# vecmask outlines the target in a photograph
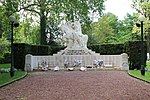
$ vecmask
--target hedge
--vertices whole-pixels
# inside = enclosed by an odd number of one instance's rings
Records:
[[[94,45],[88,46],[89,50],[90,48],[91,50],[97,52],[95,53],[100,53],[102,55],[115,55],[122,54],[124,51],[124,44],[103,44],[101,45],[98,44]]]
[[[14,66],[17,70],[18,69],[24,70],[25,62],[25,58],[26,54],[30,53],[30,45],[22,43],[14,43]]]
[[[97,45],[88,46],[88,48],[101,54],[102,55],[116,55],[124,53],[127,53],[129,57],[129,69],[140,69],[141,67],[141,41],[128,41],[130,42],[126,42],[125,44],[104,44],[100,45],[96,44]],[[147,48],[146,41],[144,41],[144,66],[146,66],[147,54]]]
[[[125,50],[129,57],[129,68],[133,70],[134,69],[138,69],[138,71],[141,67],[141,41],[131,41],[125,44],[125,48],[126,46]],[[144,66],[146,66],[147,54],[147,48],[146,41],[144,41]]]
[[[29,54],[34,55],[50,55],[51,53],[51,48],[49,46],[43,45],[33,45],[29,46],[31,47],[31,52],[30,50],[31,53]]]
[[[92,45],[88,46],[88,48],[96,52],[101,54],[102,55],[116,55],[124,53],[127,53],[129,57],[129,63],[130,69],[140,69],[141,65],[141,42],[139,41],[132,41],[124,44],[104,44],[100,45],[96,44],[97,45]],[[63,46],[45,46],[47,45],[42,46],[34,45],[30,45],[22,43],[15,43],[14,46],[15,46],[14,48],[15,50],[14,51],[15,55],[14,53],[15,68],[24,70],[25,62],[25,56],[26,54],[37,55],[51,55],[55,54],[61,50],[63,50],[66,48]],[[146,42],[144,42],[144,65],[146,66],[147,48]]]
[[[25,64],[25,57],[27,54],[36,55],[49,55],[51,50],[52,49],[48,46],[44,46],[46,45],[42,46],[38,45],[40,46],[37,45],[30,45],[22,43],[15,43],[14,46],[14,66],[17,70],[18,69],[24,70]]]

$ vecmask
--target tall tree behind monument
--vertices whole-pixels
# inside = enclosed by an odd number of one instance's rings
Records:
[[[89,24],[91,21],[91,20],[88,14],[89,14],[89,11],[92,11],[92,13],[98,13],[100,16],[104,7],[103,4],[105,0],[51,0],[53,1],[47,0],[10,0],[17,3],[18,4],[19,4],[18,8],[14,8],[16,12],[18,12],[22,10],[27,11],[31,13],[30,16],[37,16],[40,20],[40,43],[43,44],[47,44],[46,41],[46,34],[47,34],[45,30],[46,30],[46,25],[48,21],[48,20],[52,20],[57,24],[61,21],[61,17],[58,15],[61,13],[65,13],[67,16],[67,20],[76,20],[80,19],[82,22],[83,23],[89,25]],[[52,19],[49,19],[50,18]]]

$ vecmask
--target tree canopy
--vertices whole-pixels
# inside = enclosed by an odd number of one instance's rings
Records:
[[[47,44],[46,41],[46,27],[49,26],[53,27],[52,25],[58,25],[62,19],[63,18],[59,15],[62,13],[66,15],[65,19],[68,20],[74,21],[75,20],[79,20],[84,24],[88,25],[92,22],[89,14],[92,12],[93,13],[98,13],[100,16],[102,13],[103,8],[104,10],[104,6],[103,4],[105,0],[4,0],[0,3],[4,6],[4,8],[7,13],[6,15],[7,17],[11,15],[12,14],[16,14],[16,12],[21,12],[20,19],[25,20],[29,19],[30,17],[30,23],[36,22],[40,27],[40,44]],[[50,32],[51,40],[54,34]],[[47,25],[48,24],[49,24],[51,25]],[[57,31],[56,29],[55,31]]]
[[[99,18],[98,22],[93,23],[93,34],[96,39],[97,42],[96,43],[124,43],[128,41],[135,40],[137,39],[136,34],[133,34],[132,30],[134,26],[134,23],[136,19],[136,17],[132,15],[128,14],[127,15],[124,19],[125,20],[118,20],[117,16],[111,13],[107,13],[105,14],[100,18]]]

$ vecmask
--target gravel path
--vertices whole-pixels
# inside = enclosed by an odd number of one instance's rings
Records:
[[[57,72],[49,71],[47,72],[35,72],[29,73],[29,75],[25,78],[21,80],[4,87],[0,88],[0,100],[150,100],[150,84],[144,82],[133,78],[128,75],[127,72],[121,71],[88,71],[84,72],[76,71],[61,71]]]

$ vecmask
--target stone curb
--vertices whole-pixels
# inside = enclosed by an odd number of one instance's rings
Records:
[[[147,80],[142,79],[130,74],[128,70],[128,75],[132,77],[142,81],[147,83],[150,84],[150,82],[146,81]]]
[[[28,75],[27,71],[26,73],[25,71],[25,75],[22,76],[17,78],[17,79],[12,80],[1,85],[0,84],[0,88],[1,88],[14,82],[22,79]]]

